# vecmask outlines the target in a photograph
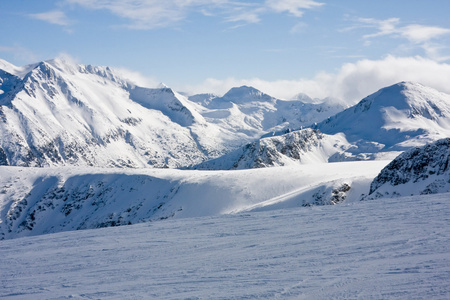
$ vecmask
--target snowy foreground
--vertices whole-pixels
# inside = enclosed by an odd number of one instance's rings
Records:
[[[337,205],[305,207],[259,212],[243,212],[235,214],[175,219],[117,227],[66,232],[0,241],[0,299],[252,299],[256,298],[285,299],[450,299],[450,193],[444,194],[363,201]]]

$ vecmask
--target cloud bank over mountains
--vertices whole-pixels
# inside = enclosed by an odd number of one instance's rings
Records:
[[[398,57],[389,55],[379,60],[362,59],[354,63],[344,64],[336,73],[320,72],[313,78],[301,78],[297,80],[282,80],[270,81],[258,78],[243,79],[231,78],[222,79],[208,78],[203,83],[196,85],[179,87],[180,89],[193,94],[204,92],[212,92],[218,94],[223,94],[233,86],[246,85],[252,86],[266,93],[282,99],[290,99],[298,93],[304,93],[314,98],[334,97],[346,101],[350,104],[354,104],[367,95],[383,87],[402,81],[410,81],[419,82],[443,92],[450,93],[450,65],[446,63],[440,63],[430,59],[418,56],[414,57]]]

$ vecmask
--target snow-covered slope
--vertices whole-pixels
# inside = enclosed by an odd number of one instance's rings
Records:
[[[137,169],[59,168],[36,168],[0,167],[0,239],[72,230],[132,224],[160,219],[208,216],[254,210],[268,210],[313,205],[333,204],[344,201],[353,201],[368,193],[370,182],[388,162],[371,162],[325,163],[291,167],[234,171],[197,171],[162,169]]]
[[[190,111],[178,97],[183,97],[165,89],[157,89],[149,90],[136,87],[117,75],[109,68],[78,65],[74,65],[63,60],[58,59],[37,64],[21,77],[5,72],[1,74],[4,83],[0,87],[4,92],[0,97],[0,116],[2,121],[0,125],[0,150],[6,159],[1,162],[11,165],[32,166],[72,165],[138,167],[152,166],[157,167],[178,167],[205,160],[205,153],[193,135],[193,123],[201,125],[204,121],[201,116]],[[145,98],[140,94],[151,95]],[[152,102],[156,97],[158,104]]]
[[[314,163],[325,163],[329,161],[330,157],[341,157],[343,152],[350,146],[341,133],[332,136],[322,134],[319,130],[309,129],[310,128],[291,132],[283,135],[263,138],[248,144],[230,153],[219,158],[207,161],[192,167],[196,169],[215,170],[246,169],[279,166]]]
[[[201,163],[196,167],[202,169],[237,169],[287,165],[294,163],[307,163],[311,161],[333,162],[342,161],[383,159],[393,159],[403,151],[412,147],[436,140],[443,137],[450,136],[450,95],[444,94],[418,84],[404,82],[383,89],[365,98],[357,105],[335,115],[322,122],[311,127],[319,130],[323,133],[313,135],[304,130],[291,132],[287,130],[264,135],[262,139],[248,144],[222,157]],[[265,113],[264,124],[277,124],[280,129],[283,123],[275,121],[281,116],[289,116],[290,123],[286,128],[297,122],[311,125],[311,120],[317,120],[317,112],[321,110],[316,105],[312,99],[300,94],[300,98],[310,103],[288,102],[261,97],[267,103],[275,103],[277,108],[270,112]],[[330,112],[335,108],[331,106],[325,111]]]
[[[449,299],[450,249],[449,194],[441,194],[358,202],[347,205],[326,206],[220,216],[180,219],[118,227],[46,235],[0,241],[0,298],[12,300],[53,299],[314,299]]]
[[[343,107],[328,104],[317,107],[298,102],[289,102],[278,100],[250,87],[233,88],[221,98],[208,95],[191,96],[193,101],[165,86],[154,89],[136,86],[117,72],[107,67],[98,67],[74,64],[63,59],[56,59],[22,67],[17,67],[0,60],[0,147],[1,163],[7,165],[30,166],[45,166],[68,165],[114,167],[184,167],[225,154],[268,133],[288,128],[296,128],[325,118]]]
[[[384,168],[371,184],[370,193],[369,198],[392,197],[397,197],[403,195],[430,194],[450,192],[450,138],[445,138],[422,147],[418,147],[405,152],[400,155]]]
[[[222,97],[206,94],[192,96],[188,98],[164,86],[154,89],[137,86],[108,67],[99,67],[72,64],[61,58],[22,67],[17,67],[0,60],[0,164],[23,166],[57,166],[66,165],[112,167],[186,167],[219,157],[234,150],[243,154],[244,150],[236,150],[246,144],[253,143],[253,153],[258,148],[277,148],[276,143],[284,149],[298,147],[287,143],[296,141],[295,134],[274,138],[289,132],[310,126],[339,141],[334,148],[340,148],[330,157],[328,151],[322,160],[336,161],[370,159],[392,159],[403,150],[450,135],[450,96],[415,83],[402,83],[383,89],[364,99],[357,105],[342,112],[344,105],[336,99],[313,100],[305,95],[299,95],[299,100],[287,101],[279,100],[248,86],[233,88]],[[269,155],[277,159],[266,157],[261,165],[284,165],[288,163],[283,152]],[[262,137],[271,139],[260,142],[254,142]],[[252,163],[243,163],[241,167],[256,165]],[[235,160],[231,165],[238,164]]]
[[[206,107],[208,106],[212,99],[219,97],[220,96],[210,93],[206,93],[202,94],[198,94],[189,96],[188,99],[191,101],[199,104]]]
[[[221,127],[242,136],[242,142],[250,142],[264,135],[276,133],[288,130],[299,129],[321,121],[343,110],[346,107],[341,103],[330,99],[317,103],[309,103],[297,100],[287,101],[276,99],[252,87],[244,86],[233,88],[224,95],[225,96],[212,98],[208,94],[204,95],[196,95],[189,98],[204,104],[208,108],[202,114],[208,122],[220,125]]]
[[[380,156],[394,158],[401,151],[446,137],[450,136],[450,95],[443,93],[417,83],[403,82],[382,89],[375,93],[365,98],[356,105],[326,120],[315,127],[328,134],[344,133],[348,141],[356,145],[348,151],[355,159],[372,159]]]

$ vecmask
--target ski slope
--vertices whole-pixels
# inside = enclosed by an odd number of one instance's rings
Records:
[[[450,298],[450,213],[449,194],[443,194],[364,201],[332,206],[318,206],[260,212],[246,212],[237,214],[176,219],[126,226],[68,232],[0,241],[0,299],[446,299]]]

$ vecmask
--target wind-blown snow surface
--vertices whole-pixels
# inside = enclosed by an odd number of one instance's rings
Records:
[[[316,299],[450,299],[450,213],[449,194],[441,194],[358,202],[347,205],[325,206],[219,216],[179,219],[128,226],[54,234],[0,241],[0,298],[7,299]]]
[[[300,166],[234,171],[199,171],[164,169],[134,169],[122,170],[90,168],[34,168],[0,167],[0,239],[4,239],[64,231],[133,224],[141,222],[173,218],[208,216],[255,210],[269,210],[314,205],[335,204],[345,201],[349,202],[357,200],[364,194],[368,194],[370,182],[389,161],[372,161],[368,162],[326,163]]]

